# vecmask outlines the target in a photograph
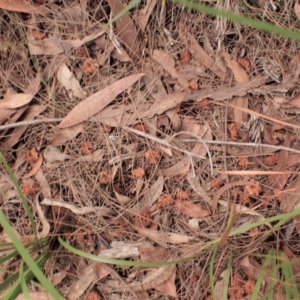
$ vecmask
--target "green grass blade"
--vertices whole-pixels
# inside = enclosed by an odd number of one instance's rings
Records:
[[[44,287],[46,291],[50,294],[57,300],[62,300],[64,299],[52,285],[48,280],[46,277],[32,258],[25,247],[23,245],[14,232],[12,228],[6,218],[2,210],[0,208],[0,223],[7,234],[10,238],[16,249],[17,250],[24,261],[31,270],[32,272]]]
[[[7,300],[14,299],[21,293],[22,289],[22,284],[19,272],[16,272],[17,278],[13,286],[8,289],[5,290],[7,290],[5,295],[2,300]],[[28,284],[34,277],[34,275],[29,268],[25,264],[24,269],[24,278],[25,284]],[[41,268],[45,263],[48,259],[48,255],[44,253],[43,252],[35,261],[35,263]]]
[[[218,247],[218,244],[215,244],[211,259],[210,258],[209,273],[209,280],[211,289],[211,293],[212,297],[214,300],[218,300],[216,296],[214,282],[214,268],[216,255]]]
[[[31,227],[36,238],[37,240],[37,233],[36,226],[34,221],[33,216],[29,208],[28,202],[22,191],[20,186],[17,180],[8,164],[1,151],[0,152],[0,160],[3,164],[6,170],[16,189],[19,195],[25,210],[28,216],[31,226]]]
[[[210,15],[222,17],[234,22],[235,22],[250,26],[254,28],[280,35],[284,37],[291,38],[300,41],[300,33],[289,29],[279,27],[275,25],[271,24],[267,22],[257,20],[243,16],[228,12],[219,10],[209,6],[193,2],[186,0],[172,0],[172,2],[178,3],[186,7],[203,12]]]
[[[31,300],[31,299],[27,285],[27,283],[24,277],[23,269],[24,263],[23,265],[23,260],[20,265],[19,275],[21,284],[21,286],[24,298],[27,300]]]
[[[259,275],[254,288],[253,293],[250,299],[250,300],[254,300],[259,299],[259,292],[264,279],[266,274],[267,269],[270,263],[271,259],[270,255],[267,255],[262,267],[261,271]]]
[[[228,298],[228,291],[230,283],[230,277],[232,268],[233,254],[231,250],[229,257],[228,264],[228,266],[225,279],[224,286],[224,292],[222,300],[227,300]]]

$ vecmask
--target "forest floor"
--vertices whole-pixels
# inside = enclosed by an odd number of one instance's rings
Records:
[[[17,179],[33,213],[39,238],[51,237],[50,257],[43,269],[49,280],[66,299],[193,299],[250,299],[268,255],[283,255],[286,260],[296,260],[300,253],[298,216],[273,230],[274,223],[265,219],[293,211],[299,204],[300,182],[299,99],[300,45],[297,41],[185,8],[178,4],[157,0],[142,1],[112,24],[111,20],[127,6],[115,0],[99,1],[75,0],[36,0],[30,5],[20,0],[16,0],[12,6],[8,0],[1,3],[0,52],[0,149]],[[274,24],[283,28],[299,30],[300,26],[294,1],[228,1],[204,1],[213,7]],[[2,209],[21,240],[26,244],[33,234],[29,219],[18,194],[3,166],[1,166],[0,180]],[[186,261],[173,265],[150,268],[94,262],[66,251],[57,241],[58,236],[86,253],[134,262]],[[274,293],[273,299],[288,299],[282,283],[282,270],[263,278],[264,282],[259,291],[262,296],[272,289]],[[32,294],[42,291],[35,286],[28,285]],[[11,262],[6,268],[11,270],[17,267]],[[292,272],[295,279],[299,270],[295,267]],[[3,230],[1,241],[8,241]],[[1,272],[2,281],[8,273]]]

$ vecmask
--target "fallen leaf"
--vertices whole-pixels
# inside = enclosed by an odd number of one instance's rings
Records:
[[[222,299],[224,294],[225,287],[228,270],[226,269],[218,276],[218,280],[216,281],[214,289],[215,289],[215,293],[216,299]]]
[[[239,64],[236,60],[231,59],[230,55],[229,54],[224,52],[222,55],[226,61],[227,65],[231,70],[237,82],[242,83],[249,82],[249,77],[247,73]],[[238,130],[240,129],[241,125],[242,124],[246,123],[248,120],[248,114],[245,112],[239,109],[234,109],[233,114],[234,115],[233,119]],[[246,95],[244,96],[240,96],[233,99],[233,104],[238,107],[248,108],[248,96]]]
[[[59,272],[57,272],[53,274],[52,275],[50,279],[50,283],[51,282],[53,286],[55,286],[61,283],[64,278],[68,275],[68,271],[67,270],[63,270]]]
[[[119,80],[99,91],[87,98],[72,109],[69,113],[64,119],[57,127],[60,128],[70,127],[79,123],[86,120],[100,111],[112,101],[114,100],[116,96],[125,90],[133,84],[143,76],[144,76],[144,72],[139,74],[135,74]]]
[[[151,119],[154,115],[160,115],[167,110],[174,107],[178,104],[182,103],[186,98],[187,94],[185,93],[175,93],[173,94],[169,94],[164,96],[160,99],[155,101],[150,107],[142,116],[143,118],[147,118]]]
[[[197,135],[204,140],[211,140],[212,138],[212,134],[210,128],[209,128],[207,123],[206,122],[205,126],[200,126],[193,118],[189,117],[184,117],[182,120],[182,131],[185,131],[193,133],[195,135]],[[185,170],[190,163],[190,158],[188,157],[184,157],[183,159],[171,167],[166,169],[160,170],[161,174],[164,176],[175,176],[182,173],[182,170]],[[205,147],[202,143],[196,143],[194,147],[192,148],[191,152],[199,155],[204,156],[208,153]],[[193,156],[193,161],[196,161],[195,162],[200,160],[200,158],[194,157]]]
[[[0,108],[5,109],[11,109],[20,107],[30,102],[32,99],[34,95],[30,94],[20,93],[16,94],[12,94],[4,96],[4,98],[0,100]]]
[[[91,283],[97,280],[97,275],[94,268],[94,264],[92,264],[81,270],[79,274],[79,278],[75,281],[73,283],[68,292],[66,296],[66,299],[71,300],[77,299],[87,290]]]
[[[174,78],[176,78],[181,86],[187,91],[189,90],[189,83],[185,77],[180,71],[175,68],[175,62],[173,58],[166,52],[159,50],[154,50],[152,57],[159,63],[160,63],[165,70]]]
[[[78,158],[78,161],[93,162],[98,162],[102,161],[104,153],[105,152],[101,149],[99,149],[97,150],[92,153],[88,155],[85,155]]]
[[[176,201],[175,205],[174,206],[176,210],[180,213],[189,217],[200,218],[200,217],[204,217],[210,215],[210,214],[209,210],[205,210],[203,209],[198,205],[196,205],[190,201],[185,200],[183,201]]]
[[[31,292],[30,294],[29,292],[30,298],[32,300],[55,300],[52,296],[45,292]],[[14,300],[26,300],[28,299],[27,295],[25,296],[22,294],[21,294]]]
[[[138,292],[148,290],[156,287],[160,285],[168,279],[173,273],[176,268],[175,265],[170,265],[168,266],[162,266],[158,268],[154,269],[150,272],[140,281],[135,281],[125,285],[121,283],[118,281],[107,280],[105,284],[113,288],[117,291],[122,291],[123,294],[125,289],[130,289],[136,292]]]
[[[210,198],[205,190],[200,184],[198,177],[193,177],[193,175],[191,171],[190,171],[187,176],[187,180],[189,184],[196,194],[202,198],[207,204],[211,205],[211,198]]]
[[[139,247],[138,249],[140,256],[141,261],[144,262],[159,262],[166,261],[169,257],[170,256],[168,250],[165,248],[161,246],[152,247],[154,246],[150,247],[146,247],[148,248],[143,247]]]
[[[173,297],[176,299],[177,297],[175,281],[176,277],[176,270],[175,268],[171,276],[162,284],[154,288],[163,294],[164,295]]]
[[[133,257],[138,257],[140,254],[139,248],[142,247],[146,247],[152,249],[151,243],[147,242],[137,243],[128,243],[121,241],[115,241],[111,242],[110,247],[109,249],[103,249],[99,254],[99,256],[101,256],[118,259],[123,259]]]
[[[0,108],[0,125],[1,125],[9,119],[12,115],[13,114],[14,114],[16,110],[10,109],[4,109]]]
[[[63,161],[71,158],[71,156],[66,154],[62,152],[56,147],[50,145],[46,147],[43,152],[44,160],[45,158],[46,162],[51,163],[57,161]]]
[[[171,232],[161,231],[145,228],[140,228],[134,227],[135,230],[140,234],[156,242],[160,242],[174,244],[178,244],[187,243],[193,240],[195,238],[190,236],[173,233]]]
[[[138,11],[137,20],[137,22],[141,30],[144,32],[150,16],[155,6],[157,1],[155,0],[150,0],[149,2],[148,0],[144,8]]]
[[[294,10],[296,15],[299,20],[300,20],[300,3],[297,1],[299,0],[295,1]]]
[[[78,81],[75,77],[74,75],[69,69],[65,63],[62,63],[59,67],[57,71],[57,78],[60,83],[66,90],[67,91],[71,90],[74,96],[79,98],[81,99],[85,97],[86,96],[86,92],[82,89]]]
[[[55,56],[62,53],[66,55],[70,54],[72,50],[75,50],[85,44],[97,38],[105,33],[105,31],[96,31],[93,33],[84,37],[82,40],[78,39],[62,40],[58,39],[57,37],[51,36],[42,40],[36,40],[33,35],[31,30],[27,30],[27,36],[28,44],[31,55],[51,55]]]
[[[248,257],[250,256],[245,256],[240,263],[240,265],[243,271],[247,276],[248,278],[256,281],[261,275],[262,268],[260,264],[253,258]]]
[[[113,58],[122,62],[129,62],[133,61],[131,59],[123,47],[119,46],[116,50],[116,48],[112,50],[111,55]]]
[[[35,175],[40,168],[43,162],[43,156],[41,152],[38,159],[32,166],[32,168],[30,172],[23,176],[22,175],[22,179],[26,179],[31,177],[31,176]]]
[[[137,60],[140,56],[140,49],[138,37],[138,32],[133,21],[132,20],[128,12],[126,12],[126,13],[116,20],[116,27],[119,33],[119,37],[128,50],[131,56],[133,56]],[[120,1],[116,0],[109,0],[107,1],[111,9],[112,13],[114,17],[124,10],[124,6],[123,5]]]
[[[12,0],[14,1],[8,0],[1,0],[0,3],[0,8],[6,10],[14,11],[17,12],[21,12],[31,14],[46,14],[51,12],[46,8],[41,6],[31,4],[30,1],[18,0]]]
[[[27,129],[28,125],[23,125],[25,126],[20,126],[16,128],[10,133],[10,137],[6,140],[4,141],[3,146],[1,143],[0,148],[2,147],[5,149],[11,149],[15,144],[19,142],[21,137],[25,131]],[[48,107],[41,105],[30,105],[25,111],[22,115],[22,121],[28,121],[32,120],[46,109]]]
[[[288,192],[284,193],[283,198],[280,204],[280,209],[284,212],[290,212],[298,205],[299,205],[300,181],[300,175],[298,175],[294,181],[290,184],[288,186],[286,189],[286,191]]]
[[[236,81],[241,83],[245,82],[249,82],[249,77],[247,73],[239,64],[236,60],[232,59],[231,58],[229,53],[223,52],[222,55],[226,62],[228,67],[230,68],[234,76]]]
[[[50,144],[53,146],[58,146],[63,144],[71,140],[77,136],[77,135],[83,131],[83,127],[82,124],[79,124],[68,128],[64,128],[64,129],[58,131],[52,140]]]
[[[192,54],[195,59],[207,68],[209,69],[217,76],[222,80],[224,80],[226,75],[226,73],[221,70],[216,64],[215,60],[208,55],[198,43],[196,39],[186,30],[186,28],[182,22],[180,22],[179,25],[179,35],[181,42],[185,45],[186,45],[188,51]]]
[[[147,209],[142,211],[136,216],[135,217],[133,222],[134,224],[134,226],[141,228],[145,228],[149,226],[152,222],[151,210]]]
[[[159,176],[157,180],[152,184],[150,188],[146,190],[143,198],[139,201],[138,201],[136,205],[129,209],[128,207],[128,209],[132,214],[136,214],[140,211],[144,210],[151,207],[157,200],[160,196],[163,190],[164,184],[164,180],[163,176]]]

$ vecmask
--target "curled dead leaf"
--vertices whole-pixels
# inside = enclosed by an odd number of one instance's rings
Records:
[[[190,201],[185,200],[183,201],[179,201],[181,200],[177,201],[176,202],[174,206],[176,210],[182,214],[187,216],[197,218],[209,216],[210,214],[209,210],[202,209],[200,205],[196,205]]]
[[[23,176],[22,175],[22,179],[26,179],[31,177],[31,176],[35,175],[40,168],[43,162],[43,157],[41,152],[38,159],[32,166],[32,168],[30,172]]]

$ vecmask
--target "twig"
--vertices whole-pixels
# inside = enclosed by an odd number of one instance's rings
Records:
[[[180,152],[182,152],[190,156],[199,157],[197,158],[205,159],[205,157],[191,152],[186,150],[170,144],[171,143],[166,140],[160,139],[156,137],[150,135],[146,133],[127,126],[123,126],[124,129],[131,132],[143,137],[148,138],[148,139],[158,143],[166,147],[168,147]]]
[[[198,141],[202,143],[205,148],[207,153],[208,153],[209,161],[211,170],[211,174],[213,177],[213,166],[211,154],[209,149],[207,145],[206,146],[206,141],[202,139],[202,138],[195,134],[187,131],[181,131],[179,132],[174,134],[171,138],[171,140],[175,137],[179,135],[180,134],[187,134],[195,137]]]
[[[269,148],[277,150],[286,150],[295,153],[300,154],[300,150],[293,149],[288,147],[272,145],[268,144],[252,143],[233,142],[227,141],[223,141],[207,140],[203,140],[198,137],[197,136],[197,140],[191,139],[182,139],[179,141],[184,142],[201,142],[201,143],[205,142],[207,144],[219,144],[235,146],[241,146],[260,147]]]
[[[62,121],[64,119],[62,118],[54,118],[52,119],[39,119],[35,120],[23,121],[15,123],[7,124],[0,126],[0,131],[12,128],[14,128],[22,126],[35,125],[45,123],[57,123]]]

